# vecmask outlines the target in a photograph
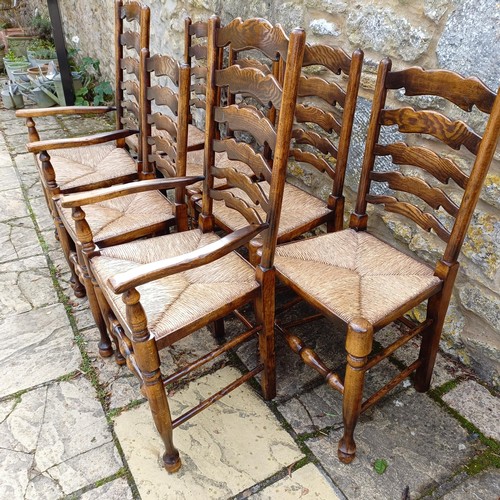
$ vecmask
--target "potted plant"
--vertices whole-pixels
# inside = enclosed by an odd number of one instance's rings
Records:
[[[8,51],[3,59],[4,66],[8,76],[10,80],[14,80],[14,71],[26,71],[30,65],[29,61],[27,61],[25,57],[17,56],[12,49]]]
[[[28,45],[27,50],[27,55],[28,59],[32,66],[40,66],[48,63],[53,60],[57,61],[57,56],[54,44],[49,40],[39,39],[35,39]]]

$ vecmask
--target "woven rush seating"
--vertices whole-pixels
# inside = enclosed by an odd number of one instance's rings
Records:
[[[77,148],[67,148],[51,151],[51,162],[59,188],[64,193],[77,192],[83,190],[88,190],[118,183],[131,181],[137,178],[137,167],[136,162],[124,148],[118,147],[113,143],[106,143]]]
[[[356,318],[363,317],[375,326],[391,312],[398,309],[408,302],[419,297],[424,298],[434,293],[436,288],[440,286],[440,280],[435,276],[432,268],[399,251],[368,233],[347,229],[341,231],[278,246],[275,257],[275,265],[279,273],[292,287],[296,286],[307,292],[316,303],[320,304],[323,312],[340,318],[347,323]]]
[[[199,318],[218,311],[228,303],[247,303],[249,294],[259,286],[255,279],[255,269],[236,253],[230,253],[212,263],[162,278],[153,282],[137,287],[148,319],[149,330],[154,336],[159,347],[163,346],[160,340],[173,332],[176,333],[174,341],[197,329]],[[110,292],[107,283],[108,279],[120,273],[135,269],[141,265],[179,256],[192,251],[199,250],[208,245],[216,242],[221,239],[213,233],[205,234],[196,229],[102,249],[100,255],[92,260],[93,272],[107,298],[114,306],[114,310],[119,313],[119,324],[126,324],[126,308],[121,296]]]
[[[175,216],[171,202],[160,192],[156,191],[129,195],[93,204],[86,207],[86,219],[92,231],[94,240],[99,247],[107,246],[129,239],[132,233],[134,239],[146,235],[164,231],[166,227],[175,224]],[[72,221],[71,209],[63,208],[58,199],[57,204],[64,220]],[[74,224],[67,224],[67,229],[72,239],[77,240]]]

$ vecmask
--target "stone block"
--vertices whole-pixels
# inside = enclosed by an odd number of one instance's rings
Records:
[[[342,433],[342,429],[331,431],[328,436],[309,439],[306,443],[321,463],[335,483],[349,499],[363,499],[384,500],[388,498],[401,498],[407,486],[411,498],[418,497],[452,475],[461,466],[465,465],[478,449],[485,449],[477,442],[469,441],[467,432],[444,410],[427,396],[410,389],[396,397],[380,402],[360,418],[355,431],[357,449],[355,461],[348,465],[342,464],[337,458],[337,445]],[[374,464],[377,459],[385,459],[389,465],[383,474],[378,474],[374,469]]]
[[[346,28],[349,41],[353,44],[366,49],[370,48],[380,53],[399,58],[406,62],[415,61],[427,51],[431,40],[431,33],[425,28],[425,24],[415,25],[408,19],[389,7],[379,7],[369,3],[362,3],[349,11]]]
[[[214,498],[221,499],[231,497],[282,470],[302,458],[302,454],[290,436],[281,426],[265,403],[247,385],[243,385],[218,402],[203,411],[187,423],[174,430],[174,442],[179,449],[183,466],[176,474],[167,475],[160,462],[165,448],[154,426],[148,403],[123,413],[115,421],[115,430],[142,499],[185,498]],[[173,415],[178,415],[239,376],[239,371],[226,367],[213,374],[202,377],[168,399]]]
[[[490,291],[471,282],[459,287],[459,293],[462,305],[468,310],[482,318],[498,332],[500,333],[500,296]]]
[[[424,0],[424,14],[429,18],[436,23],[438,23],[452,3],[450,0]]]
[[[475,76],[479,78],[496,91],[500,77],[500,57],[497,47],[496,31],[500,20],[500,13],[496,0],[466,0],[457,3],[456,9],[452,12],[447,21],[437,44],[436,54],[438,63],[440,67],[458,72],[464,76]]]
[[[320,35],[337,36],[341,34],[338,27],[335,23],[327,21],[326,19],[315,19],[309,23],[309,27],[311,31],[314,35]]]
[[[500,429],[498,425],[498,415],[500,415],[500,399],[494,396],[483,386],[472,380],[468,380],[463,382],[442,397],[442,399],[454,409],[478,428],[483,433],[488,437],[498,440],[500,440]]]
[[[320,11],[324,11],[330,14],[342,14],[346,12],[348,7],[348,2],[344,0],[306,0],[306,7]]]
[[[315,498],[323,500],[338,500],[343,497],[338,495],[335,488],[329,479],[324,476],[314,464],[308,464],[305,466],[292,472],[287,476],[279,481],[267,487],[261,491],[248,497],[253,500],[271,500],[275,499],[286,500],[290,500],[300,498],[306,500]]]
[[[20,315],[10,315],[0,323],[0,378],[3,382],[0,386],[0,397],[6,396],[39,384],[50,381],[76,370],[80,364],[81,358],[79,351],[74,342],[71,328],[64,308],[62,304],[56,304],[39,309],[35,309]],[[12,373],[19,373],[18,377],[13,377]]]

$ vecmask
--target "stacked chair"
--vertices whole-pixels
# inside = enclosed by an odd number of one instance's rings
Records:
[[[221,29],[218,19],[211,18],[208,28],[208,42],[205,157],[206,161],[202,208],[198,228],[101,249],[96,246],[84,212],[86,205],[116,196],[116,188],[63,196],[62,205],[72,211],[85,262],[95,282],[96,293],[108,327],[119,340],[119,346],[128,366],[140,381],[142,390],[149,402],[155,424],[165,445],[163,460],[167,470],[174,473],[180,466],[180,458],[172,439],[172,429],[261,371],[261,384],[264,397],[269,400],[275,396],[274,330],[274,272],[272,266],[283,186],[291,138],[293,118],[305,41],[304,31],[294,30],[289,41],[280,27],[274,27],[263,20],[234,21]],[[170,416],[165,386],[256,334],[259,338],[260,362],[257,366],[221,391],[174,420]],[[158,351],[195,332],[205,325],[226,316],[233,311],[245,326],[244,332],[186,367],[167,377],[161,375]],[[225,178],[255,200],[252,206],[232,195],[225,200],[248,219],[248,225],[221,239],[214,231],[213,197],[225,192],[214,188],[214,177]],[[276,79],[254,68],[241,69],[236,64],[222,70],[222,49],[229,45],[235,49],[253,47],[267,57],[275,57],[277,43],[288,52],[283,89]],[[218,98],[221,87],[230,92],[248,92],[264,105],[271,102],[281,115],[276,128],[259,110],[243,105],[222,106]],[[215,150],[244,150],[244,159],[256,178],[265,170],[270,187],[266,192],[252,179],[234,168],[214,166]],[[234,251],[259,234],[263,235],[263,254],[260,266],[256,269]],[[255,149],[249,150],[248,144],[232,139],[217,139],[216,128],[222,123],[234,131],[244,131],[255,137]],[[237,310],[247,303],[255,303],[255,322],[249,320]],[[273,159],[272,167],[260,152],[265,143],[269,145]],[[130,183],[121,188],[123,194],[134,192],[140,183]],[[173,178],[163,180],[164,187],[180,182]],[[265,218],[253,207],[258,204],[266,210]]]
[[[458,267],[458,257],[500,134],[500,97],[475,78],[464,78],[450,71],[415,68],[392,72],[390,60],[384,59],[379,66],[356,205],[344,230],[344,182],[363,58],[359,49],[350,56],[339,48],[305,42],[304,30],[294,29],[290,34],[262,19],[234,20],[223,27],[216,15],[207,22],[186,21],[183,65],[168,56],[149,54],[149,9],[137,1],[116,2],[116,106],[17,111],[27,120],[30,151],[35,152],[47,202],[72,273],[75,293],[82,296],[85,288],[94,317],[101,332],[100,354],[110,356],[115,340],[117,361],[126,365],[138,379],[165,447],[163,462],[167,471],[176,472],[181,465],[172,430],[260,372],[262,395],[267,401],[276,395],[274,332],[279,332],[305,363],[322,375],[329,386],[342,394],[344,431],[338,447],[338,458],[348,464],[355,456],[354,431],[359,415],[413,373],[416,391],[428,390],[440,338]],[[258,365],[223,389],[180,416],[171,416],[166,387],[254,336],[258,336]],[[371,234],[368,227],[368,204],[404,218],[443,240],[444,253],[432,269]],[[332,370],[291,330],[294,326],[324,317],[344,324],[347,365],[344,379]],[[99,114],[116,110],[116,131],[83,138],[41,141],[33,119],[58,114]],[[215,325],[219,346],[171,375],[161,373],[159,352],[208,325]],[[421,336],[420,356],[380,390],[363,401],[364,374],[405,344]],[[321,200],[285,181],[288,163],[293,160],[326,174],[334,186],[327,200]],[[396,321],[402,329],[400,338],[380,352],[372,352],[376,331]],[[469,113],[475,105],[488,119],[483,135],[454,118],[456,109]],[[302,300],[308,302],[318,313],[287,324],[279,315]],[[298,295],[277,312],[274,304],[277,280]],[[243,331],[228,340],[222,337],[224,318],[231,314],[240,321]],[[446,112],[417,108],[424,96],[438,96],[447,102]],[[421,324],[409,319],[411,310],[426,300],[427,316]],[[414,106],[391,106],[391,94],[403,92]],[[472,166],[466,172],[446,154],[449,148]],[[192,124],[197,113],[205,116],[205,131],[200,131]],[[325,224],[326,233],[308,238],[306,233]],[[321,77],[308,75],[307,66],[322,67]],[[188,221],[188,206],[199,216],[191,227]],[[140,31],[125,30],[125,22],[136,23]],[[250,248],[248,260],[235,251]],[[253,306],[253,317],[244,314],[247,305]],[[161,192],[174,191],[169,199]]]

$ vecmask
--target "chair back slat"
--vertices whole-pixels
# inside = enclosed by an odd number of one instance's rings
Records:
[[[137,54],[140,54],[141,46],[140,39],[140,35],[138,32],[130,31],[126,31],[120,35],[120,43],[129,50],[134,49]]]
[[[450,178],[463,189],[466,188],[469,177],[461,171],[459,167],[449,158],[443,158],[434,152],[426,148],[417,146],[409,146],[402,142],[391,143],[387,145],[375,144],[375,155],[382,156],[390,155],[393,163],[400,165],[412,165],[424,170],[433,176],[443,184],[448,184]]]
[[[300,104],[296,106],[295,118],[298,123],[313,122],[323,129],[325,132],[330,133],[334,132],[340,135],[341,128],[341,124],[331,112],[325,111],[318,107],[310,106],[305,106]]]
[[[339,74],[342,72],[347,75],[350,75],[351,62],[351,58],[343,49],[323,44],[307,44],[304,55],[303,67],[314,65],[320,65],[325,67],[335,74]]]
[[[465,111],[470,112],[474,105],[480,110],[485,113],[491,113],[496,94],[477,78],[465,78],[455,72],[443,70],[425,70],[419,67],[415,67],[400,71],[391,72],[387,77],[386,84],[386,89],[394,89],[405,88],[405,95],[409,96],[428,95],[439,96],[452,102]]]
[[[139,66],[139,61],[135,58],[133,58],[129,56],[123,58],[120,62],[120,68],[123,70],[128,74],[133,74],[139,81],[140,77]]]
[[[140,101],[140,88],[139,83],[133,80],[128,80],[124,82],[123,81],[121,87],[129,96],[133,96],[138,104]]]
[[[303,151],[299,149],[294,148],[290,150],[290,156],[299,162],[307,163],[316,168],[320,173],[325,173],[333,180],[335,180],[335,169],[323,158],[313,153],[307,151]]]
[[[154,125],[157,131],[164,131],[168,133],[171,138],[174,142],[177,140],[178,131],[178,127],[176,122],[170,117],[160,112],[156,112],[149,116],[148,121],[151,125]]]
[[[387,210],[407,217],[427,231],[434,231],[446,244],[443,260],[450,264],[456,262],[476,203],[498,141],[500,116],[500,98],[476,78],[464,78],[457,74],[446,70],[426,71],[418,67],[391,73],[391,64],[387,59],[380,63],[355,213],[351,217],[351,228],[366,229],[366,203],[380,204]],[[462,110],[470,112],[474,105],[485,114],[486,130],[483,135],[472,128]],[[405,102],[413,99],[414,107],[385,107],[389,89],[399,91],[404,88],[405,95],[416,97],[402,98]],[[417,96],[441,97],[439,109],[425,109],[429,100]],[[395,125],[399,131],[386,134],[386,128]],[[478,114],[471,122],[478,124]]]
[[[295,140],[296,144],[303,144],[315,147],[317,149],[324,155],[330,155],[334,158],[337,158],[337,149],[327,137],[322,136],[315,132],[309,130],[305,130],[300,128],[295,128],[293,132],[293,136]]]
[[[174,85],[179,86],[179,65],[177,61],[171,57],[159,54],[155,54],[147,60],[147,68],[146,68],[148,72],[154,72],[156,77],[167,76],[171,80]]]
[[[482,138],[461,121],[453,121],[439,113],[434,111],[417,111],[412,108],[406,107],[395,110],[383,110],[380,115],[380,125],[397,125],[400,132],[407,133],[411,133],[428,134],[433,136],[455,150],[459,150],[462,145],[474,154],[477,154],[478,148]]]
[[[178,110],[179,104],[178,99],[178,95],[173,89],[163,86],[155,85],[147,89],[147,96],[149,100],[154,100],[157,106],[167,106],[174,115],[174,116],[178,116]]]
[[[330,105],[334,106],[338,103],[341,107],[345,106],[346,93],[339,85],[334,82],[328,82],[321,78],[313,76],[308,77],[303,75],[301,77],[299,88],[299,97],[309,97],[314,96],[320,98]]]
[[[236,18],[218,31],[216,43],[217,47],[222,48],[231,44],[231,49],[236,53],[244,50],[255,49],[261,52],[271,60],[277,61],[280,57],[286,61],[288,46],[288,38],[280,25],[273,26],[268,22],[262,19],[253,18],[244,21],[240,18]]]

